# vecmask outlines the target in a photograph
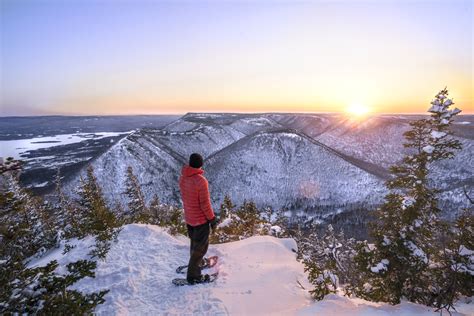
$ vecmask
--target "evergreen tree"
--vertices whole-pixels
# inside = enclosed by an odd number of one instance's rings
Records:
[[[220,206],[220,210],[219,214],[220,220],[221,222],[227,218],[228,218],[230,213],[234,211],[235,206],[232,202],[229,196],[226,194],[223,202]]]
[[[322,236],[318,236],[314,229],[308,236],[297,240],[298,244],[298,257],[303,259],[303,263],[308,274],[308,278],[315,288],[309,292],[316,300],[322,300],[327,294],[336,293],[337,289],[340,285],[352,282],[355,275],[352,263],[355,252],[355,239],[346,239],[342,231],[337,235],[332,225],[328,225],[327,229]]]
[[[245,201],[237,210],[228,195],[221,206],[221,210],[223,209],[227,212],[226,217],[222,219],[215,232],[210,238],[211,243],[220,243],[247,238],[256,235],[266,235],[270,233],[272,225],[266,218],[265,214],[262,214],[253,201]]]
[[[103,297],[107,291],[97,293],[85,294],[66,288],[85,276],[94,277],[95,262],[87,261],[81,261],[70,263],[67,267],[67,273],[63,275],[56,274],[57,263],[53,261],[44,267],[34,268],[27,268],[28,261],[34,256],[40,256],[49,248],[55,245],[57,233],[47,210],[39,198],[34,197],[20,186],[18,182],[19,163],[9,160],[7,164],[0,164],[0,185],[0,237],[1,241],[0,248],[0,314],[63,314],[67,312],[75,314],[88,314],[92,312],[96,305],[104,302]]]
[[[58,232],[58,239],[66,239],[74,237],[79,235],[79,232],[75,230],[79,227],[77,215],[77,210],[75,206],[72,202],[70,198],[64,193],[62,188],[61,173],[58,167],[54,182],[55,184],[55,194],[56,202],[53,207],[54,211],[54,216],[56,220],[56,225]]]
[[[285,209],[281,209],[277,211],[274,219],[272,219],[272,225],[277,226],[281,228],[281,231],[278,237],[282,238],[283,237],[290,237],[290,225],[288,216],[285,215]],[[297,232],[293,232],[294,235]]]
[[[79,237],[83,237],[87,235],[94,235],[96,239],[96,249],[91,252],[92,255],[104,258],[110,247],[110,241],[118,235],[121,223],[107,205],[104,198],[100,187],[94,174],[93,167],[89,166],[87,169],[86,178],[80,178],[81,183],[78,191],[79,199],[77,199],[79,219],[77,231],[79,232]]]
[[[180,234],[187,235],[187,229],[186,224],[184,218],[184,210],[171,205],[161,204],[159,198],[155,194],[150,203],[148,209],[148,215],[145,222],[167,228],[169,233],[173,235]]]
[[[382,301],[397,304],[403,296],[413,302],[432,305],[432,288],[433,274],[430,268],[437,250],[437,240],[440,228],[440,220],[438,219],[437,192],[429,183],[429,172],[432,163],[442,159],[452,158],[457,150],[461,148],[460,142],[450,136],[449,126],[452,120],[461,110],[448,108],[454,103],[447,96],[449,92],[445,89],[437,94],[429,110],[432,114],[429,119],[421,119],[410,123],[411,129],[404,134],[406,141],[404,145],[410,152],[399,165],[390,168],[393,177],[386,183],[391,192],[385,197],[385,202],[377,213],[377,221],[371,228],[374,244],[360,244],[355,261],[359,268],[361,274],[359,279],[349,291],[364,298],[377,301]]]
[[[438,310],[443,309],[449,310],[454,308],[454,304],[461,294],[469,298],[474,295],[474,259],[474,217],[472,213],[472,209],[465,209],[454,223],[454,227],[448,223],[444,223],[442,231],[440,246],[431,265],[431,269],[434,276],[430,285],[432,296],[432,301],[428,304],[437,308]]]
[[[256,225],[260,222],[260,214],[259,210],[256,205],[253,201],[244,201],[240,208],[236,211],[236,215],[242,220],[243,224],[243,236],[248,237],[254,235],[257,229]]]
[[[160,202],[160,201],[159,197],[155,194],[149,204],[148,209],[151,217],[150,222],[150,223],[161,226],[164,226],[163,217],[162,218],[163,212],[163,208]]]
[[[187,228],[184,217],[184,210],[173,206],[169,206],[168,209],[167,213],[168,223],[165,225],[169,227],[169,232],[173,235],[179,234],[186,235],[187,233]]]
[[[274,212],[272,208],[268,206],[267,205],[260,213],[260,218],[264,221],[270,223],[274,222],[273,221],[273,216]]]
[[[0,237],[2,241],[0,248],[0,255],[14,261],[21,260],[30,256],[43,253],[49,248],[56,244],[56,234],[48,214],[39,200],[31,195],[23,188],[20,185],[17,178],[11,175],[1,176],[6,186],[1,192],[0,201]]]
[[[129,199],[128,206],[128,210],[125,215],[125,221],[128,223],[139,222],[143,222],[147,223],[149,220],[149,214],[143,194],[138,180],[133,171],[132,167],[128,166],[126,173],[126,189],[125,193]]]
[[[105,302],[104,297],[108,290],[101,291],[97,293],[89,293],[85,294],[75,290],[68,289],[68,287],[84,277],[95,277],[94,269],[96,268],[96,262],[83,260],[67,264],[67,273],[59,275],[54,272],[58,266],[57,261],[53,261],[42,267],[28,269],[22,264],[18,262],[19,269],[14,270],[15,274],[14,279],[7,283],[7,289],[3,288],[0,294],[0,313],[10,315],[20,314],[61,315],[67,314],[80,315],[91,314],[94,310],[96,306]]]

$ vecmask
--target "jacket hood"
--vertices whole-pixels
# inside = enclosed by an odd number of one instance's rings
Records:
[[[185,177],[190,177],[199,174],[204,174],[204,170],[203,170],[200,168],[193,168],[188,165],[184,165],[182,169],[182,175]]]

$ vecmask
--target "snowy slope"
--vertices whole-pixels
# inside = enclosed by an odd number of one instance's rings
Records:
[[[310,209],[317,204],[334,206],[353,203],[378,203],[384,196],[383,182],[388,176],[387,167],[399,161],[406,152],[403,146],[403,132],[409,128],[409,121],[418,118],[414,116],[376,116],[353,121],[343,115],[327,114],[222,114],[191,113],[169,124],[161,130],[143,129],[130,135],[92,163],[107,198],[110,202],[121,201],[125,206],[124,177],[126,168],[131,165],[142,186],[145,198],[149,201],[155,193],[166,203],[179,204],[178,180],[181,168],[191,153],[200,152],[206,160],[204,167],[209,180],[214,206],[218,207],[226,193],[238,204],[245,199],[254,200],[261,206],[270,204],[276,208],[289,206],[299,210]],[[474,133],[470,116],[465,116],[461,124],[456,124],[456,133],[465,148],[452,160],[444,161],[433,167],[433,182],[441,191],[442,203],[450,202],[450,209],[458,209],[466,203],[463,193],[463,187],[474,187]],[[78,177],[69,187],[77,186]]]
[[[162,133],[158,133],[157,135],[162,143],[172,148],[184,157],[186,157],[195,152],[199,152],[206,157],[250,134],[260,131],[280,127],[278,123],[258,115],[224,114],[204,114],[190,113],[166,126]]]
[[[154,194],[158,194],[162,202],[171,203],[175,203],[179,198],[179,190],[176,184],[178,180],[179,175],[178,171],[185,162],[186,159],[172,149],[160,142],[161,131],[153,130],[141,130],[135,132],[123,139],[108,151],[94,161],[92,163],[98,182],[101,186],[108,202],[113,206],[117,202],[121,202],[125,206],[128,202],[124,194],[125,190],[126,173],[126,169],[131,166],[141,185],[144,194],[147,200],[151,200]],[[79,177],[85,175],[84,169],[77,178],[66,184],[66,191],[73,192],[79,183]]]
[[[383,195],[384,189],[382,180],[347,161],[329,149],[300,134],[286,130],[281,131],[263,132],[247,137],[210,157],[206,162],[207,176],[211,184],[212,198],[216,201],[222,201],[223,195],[230,194],[235,202],[241,203],[250,197],[259,205],[269,205],[275,207],[303,208],[318,205],[340,205],[346,203],[359,203],[363,202],[378,203]]]
[[[311,137],[316,137],[334,126],[339,123],[341,119],[341,115],[335,114],[268,114],[268,118],[269,117],[280,124],[286,127],[298,130],[302,132]]]
[[[317,116],[311,115],[293,115],[288,114],[275,117],[278,122],[290,128],[298,129],[311,136],[316,140],[346,155],[372,164],[371,168],[375,171],[373,165],[386,169],[399,162],[409,151],[402,146],[405,140],[402,134],[410,128],[409,122],[427,116],[403,115],[387,115],[375,116],[359,119],[351,119],[343,115],[322,114]],[[452,129],[456,138],[462,143],[463,150],[458,152],[453,159],[437,162],[432,168],[432,182],[435,187],[443,191],[441,195],[442,202],[448,202],[452,207],[459,208],[467,206],[462,187],[474,187],[474,116],[460,116],[454,123]]]
[[[122,140],[101,156],[92,162],[96,174],[107,200],[112,205],[119,201],[125,208],[127,203],[125,192],[125,178],[127,166],[131,166],[141,185],[146,200],[150,201],[155,193],[164,203],[180,204],[178,180],[182,167],[191,153],[198,152],[206,157],[228,146],[246,136],[246,133],[252,133],[261,129],[272,128],[278,125],[270,120],[248,115],[189,114],[169,124],[163,130],[145,129],[136,131]],[[78,176],[67,184],[67,189],[70,193],[77,187],[80,177],[85,175],[85,169]]]
[[[381,116],[376,116],[358,119],[353,119],[341,114],[327,114],[323,115],[312,116],[298,115],[283,115],[277,120],[288,127],[297,129],[302,131],[306,134],[327,145],[350,156],[364,160],[381,166],[386,168],[398,161],[402,158],[404,153],[402,144],[404,140],[403,134],[409,127],[408,122],[415,117]]]
[[[292,239],[278,239],[267,236],[254,237],[236,242],[210,246],[208,255],[219,255],[219,263],[210,271],[219,271],[220,277],[212,284],[178,287],[174,286],[170,281],[178,275],[174,271],[177,266],[187,262],[189,253],[189,243],[186,238],[169,236],[162,228],[151,225],[142,225],[135,224],[125,226],[118,237],[118,242],[113,245],[105,261],[99,261],[95,278],[86,278],[79,281],[74,287],[82,291],[96,291],[109,288],[109,293],[105,296],[106,302],[97,308],[97,315],[280,315],[437,315],[433,310],[419,305],[406,303],[396,306],[368,302],[357,299],[349,299],[336,295],[331,295],[321,302],[314,302],[307,291],[310,287],[306,279],[302,264],[296,261],[296,254],[291,250],[297,246]],[[41,259],[32,262],[30,266],[44,265],[51,260],[56,259],[62,267],[69,262],[87,257],[88,247],[93,244],[92,238],[75,242],[76,247],[64,256],[61,249],[54,250]],[[457,309],[465,315],[474,313],[473,306],[460,304]]]

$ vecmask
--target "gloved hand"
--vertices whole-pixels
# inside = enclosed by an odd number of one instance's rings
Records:
[[[217,227],[218,222],[217,217],[214,217],[213,219],[209,221],[210,226],[212,233],[214,233]]]

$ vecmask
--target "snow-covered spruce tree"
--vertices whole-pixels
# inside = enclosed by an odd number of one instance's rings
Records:
[[[410,152],[399,164],[391,167],[392,178],[386,183],[391,192],[385,197],[385,202],[377,212],[377,220],[372,226],[370,232],[374,240],[374,244],[360,243],[355,261],[360,271],[360,278],[349,288],[349,292],[366,299],[397,304],[403,296],[410,301],[427,305],[433,305],[433,289],[434,275],[430,267],[437,251],[440,222],[438,218],[437,191],[429,184],[429,173],[431,164],[437,160],[452,158],[457,150],[461,148],[460,142],[453,138],[449,129],[452,120],[461,110],[448,108],[454,103],[447,96],[449,92],[445,89],[437,94],[429,111],[432,117],[411,122],[411,129],[404,134],[406,141],[404,145]]]
[[[165,225],[168,229],[168,230],[172,235],[181,234],[186,235],[187,233],[187,229],[186,224],[184,218],[184,210],[180,208],[178,208],[174,206],[167,206],[166,219]]]
[[[97,305],[101,304],[105,301],[103,297],[107,294],[108,290],[101,291],[97,293],[89,293],[85,294],[75,290],[68,289],[68,287],[84,277],[95,277],[94,269],[96,268],[96,262],[84,260],[80,260],[66,265],[67,273],[59,275],[55,271],[58,265],[56,261],[52,261],[43,267],[31,268],[27,268],[23,263],[18,263],[14,270],[8,270],[7,272],[14,272],[14,279],[3,285],[0,295],[0,314],[5,315],[25,314],[42,315],[62,315],[67,314],[80,315],[91,314]]]
[[[103,297],[107,292],[84,294],[74,290],[70,290],[66,288],[85,276],[94,277],[95,263],[90,261],[78,261],[68,265],[66,274],[60,275],[55,273],[57,264],[54,260],[45,267],[33,268],[27,268],[28,261],[35,256],[39,256],[46,250],[56,244],[55,238],[57,234],[45,209],[39,198],[33,197],[19,185],[16,172],[20,170],[21,163],[16,164],[11,159],[8,164],[1,164],[0,213],[1,228],[0,237],[0,314],[63,314],[67,312],[75,314],[87,314],[92,312],[96,305],[103,303]],[[8,166],[14,166],[13,170]]]
[[[469,297],[474,296],[474,289],[472,285],[474,282],[474,217],[472,213],[472,209],[465,209],[452,225],[452,223],[443,223],[441,233],[438,251],[434,255],[430,268],[434,276],[430,285],[432,296],[432,300],[429,305],[436,307],[438,310],[445,309],[447,310],[454,309],[454,304],[461,295]]]
[[[129,200],[128,205],[128,211],[124,215],[124,219],[126,223],[147,223],[151,220],[149,218],[150,216],[149,211],[146,205],[145,199],[142,192],[139,181],[135,175],[131,166],[128,166],[126,173],[126,189],[124,194],[126,194]]]
[[[285,238],[290,237],[298,232],[294,231],[293,232],[290,230],[289,219],[285,214],[285,210],[281,209],[274,212],[272,214],[271,222],[272,226],[272,230],[280,228],[279,229],[278,236],[276,237]]]
[[[109,208],[106,203],[100,187],[94,174],[93,166],[87,167],[86,179],[81,177],[78,192],[79,197],[77,201],[78,208],[77,212],[80,219],[78,223],[77,231],[80,233],[77,237],[83,237],[87,235],[94,235],[96,240],[96,248],[90,253],[95,257],[104,258],[110,247],[110,241],[116,238],[122,223]]]
[[[253,201],[245,201],[235,212],[237,217],[240,218],[242,224],[237,232],[238,235],[244,238],[259,234],[258,233],[258,230],[262,221],[260,217],[260,212],[256,205]]]
[[[221,223],[226,219],[228,218],[230,213],[234,211],[235,206],[232,202],[229,196],[229,195],[226,194],[223,202],[220,206],[219,219]]]
[[[148,209],[150,215],[149,222],[151,224],[157,225],[162,227],[166,226],[167,220],[167,215],[166,217],[167,212],[166,207],[165,205],[161,204],[159,197],[155,194],[149,204]]]
[[[314,299],[321,300],[328,294],[335,293],[340,284],[345,284],[351,282],[354,274],[354,270],[352,264],[355,253],[355,239],[346,239],[342,231],[337,235],[332,226],[329,224],[323,236],[319,236],[315,233],[311,233],[306,237],[298,240],[298,248],[300,257],[303,258],[303,263],[305,267],[305,271],[308,272],[308,278],[315,288],[310,292]]]
[[[218,226],[219,231],[216,233],[223,242],[233,240],[237,240],[249,237],[257,234],[258,226],[257,226],[260,222],[259,211],[254,202],[243,201],[245,202],[238,208],[230,212],[227,218],[220,224]]]
[[[16,175],[6,171],[0,176],[2,185],[0,200],[0,237],[2,242],[0,245],[0,251],[1,255],[15,261],[34,255],[40,255],[48,249],[56,244],[56,235],[52,221],[47,211],[39,198],[34,197],[21,186]]]
[[[80,233],[74,230],[78,228],[78,217],[76,213],[77,208],[69,197],[64,193],[62,188],[61,173],[59,167],[55,177],[55,196],[56,202],[53,207],[55,220],[58,233],[58,239],[68,239],[79,235]]]
[[[223,243],[235,240],[239,240],[236,234],[237,229],[240,225],[241,220],[235,214],[235,206],[231,200],[230,196],[225,195],[223,203],[222,202],[220,206],[219,219],[219,224],[216,229],[214,233],[210,235],[210,243]]]
[[[187,229],[186,224],[184,218],[184,211],[181,209],[174,206],[165,204],[161,204],[159,199],[157,195],[154,195],[148,207],[148,215],[145,222],[167,228],[169,233],[173,235],[180,234],[187,235]]]
[[[254,202],[246,201],[239,207],[236,209],[229,196],[227,198],[221,206],[221,209],[225,208],[227,212],[227,217],[221,220],[220,224],[217,227],[215,234],[211,235],[210,239],[211,243],[221,243],[243,239],[256,235],[266,235],[271,233],[272,224],[267,221],[255,204]]]

